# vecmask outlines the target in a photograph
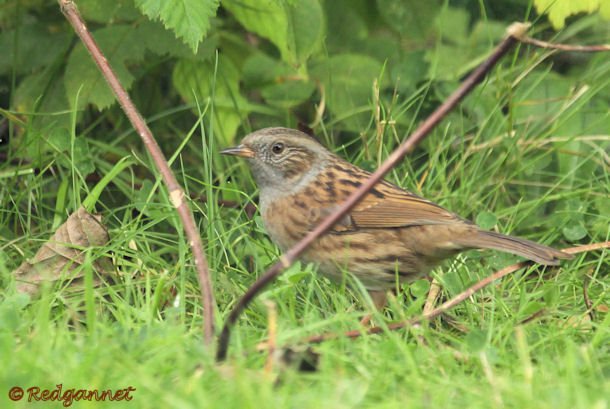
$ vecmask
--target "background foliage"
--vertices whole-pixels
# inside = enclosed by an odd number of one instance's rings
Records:
[[[245,368],[260,368],[262,357],[251,354],[237,361],[230,375],[196,367],[207,355],[200,345],[201,306],[186,243],[152,165],[87,53],[53,1],[0,0],[0,336],[2,396],[13,384],[36,382],[50,387],[59,382],[117,388],[136,383],[141,392],[134,404],[183,406],[258,405],[263,398],[274,405],[353,407],[372,403],[487,407],[510,401],[514,407],[606,407],[610,389],[608,257],[582,256],[559,275],[518,275],[458,309],[456,328],[441,325],[354,343],[341,341],[322,346],[322,369],[310,379],[291,372],[279,389]],[[219,157],[217,150],[235,143],[248,131],[267,126],[310,126],[327,146],[363,167],[372,169],[483,60],[513,20],[533,22],[532,36],[559,42],[588,44],[609,43],[608,1],[504,0],[500,1],[330,0],[116,0],[83,0],[76,2],[91,31],[148,122],[194,202],[214,277],[220,319],[254,279],[278,254],[267,238],[257,215],[249,219],[242,207],[256,196],[256,188],[243,163]],[[607,240],[610,233],[610,60],[607,54],[557,53],[521,46],[388,178],[484,226],[561,246]],[[112,243],[98,251],[119,260],[120,281],[93,294],[92,289],[51,288],[35,302],[15,292],[11,271],[31,255],[78,205],[104,182],[97,205],[111,231]],[[263,296],[277,303],[283,340],[356,326],[365,295],[312,278],[313,266],[296,265]],[[514,259],[506,255],[486,253],[482,262],[473,254],[446,267],[442,279],[446,297]],[[257,302],[240,324],[234,346],[236,355],[249,351],[266,335],[266,308]],[[419,313],[428,282],[418,282],[393,305],[394,318]],[[584,287],[592,294],[596,319],[586,319],[581,296]],[[523,332],[513,330],[517,324],[542,311],[544,325],[521,326]],[[96,311],[82,315],[82,297],[95,301]],[[236,210],[216,205],[219,199],[238,202]]]

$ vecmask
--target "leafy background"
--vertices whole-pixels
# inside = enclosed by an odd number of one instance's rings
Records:
[[[280,390],[248,369],[261,367],[262,356],[248,354],[229,374],[212,371],[200,342],[201,306],[186,243],[153,167],[92,61],[53,1],[0,0],[0,322],[3,392],[18,383],[125,386],[135,381],[142,392],[134,404],[186,406],[233,404],[242,407],[259,405],[261,396],[276,405],[301,404],[351,407],[378,402],[444,406],[498,406],[502,398],[520,407],[607,407],[609,370],[608,258],[582,258],[560,276],[527,278],[522,274],[458,310],[462,332],[432,326],[417,333],[320,346],[324,360],[317,378],[287,376]],[[365,168],[372,169],[484,59],[512,21],[531,21],[534,37],[575,44],[609,43],[609,1],[537,1],[253,0],[107,1],[83,0],[76,3],[96,39],[143,114],[192,198],[210,261],[218,303],[218,323],[249,284],[277,257],[277,250],[267,239],[258,216],[249,219],[242,207],[255,199],[256,188],[244,165],[218,155],[218,150],[236,143],[246,132],[267,126],[310,126],[327,146]],[[560,247],[609,239],[610,61],[607,54],[559,53],[521,46],[388,178],[432,199],[487,228],[511,232]],[[119,259],[120,281],[93,294],[90,289],[52,288],[37,301],[16,293],[11,272],[40,246],[87,196],[93,195],[114,239],[98,252]],[[364,295],[310,277],[315,268],[298,264],[262,296],[277,303],[283,339],[355,327]],[[441,278],[447,297],[514,258],[488,253],[471,269],[476,253],[451,265]],[[237,331],[234,355],[245,354],[266,336],[266,308],[255,302]],[[428,282],[417,282],[393,310],[396,317],[419,313]],[[581,294],[585,286],[591,293],[599,320],[583,319]],[[543,310],[547,325],[514,332],[514,325]],[[95,300],[98,309],[82,318],[82,296]],[[236,209],[216,205],[220,199],[237,202]],[[413,394],[406,397],[399,393],[401,379]]]

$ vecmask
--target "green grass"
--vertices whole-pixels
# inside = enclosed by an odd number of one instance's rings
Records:
[[[306,336],[353,329],[368,306],[365,295],[351,287],[333,285],[315,274],[315,267],[296,264],[249,307],[233,331],[229,361],[221,366],[213,362],[214,351],[203,346],[201,301],[190,252],[176,216],[145,155],[127,146],[126,139],[137,146],[137,139],[118,130],[106,139],[94,140],[95,128],[75,138],[88,138],[92,161],[101,176],[111,175],[108,180],[86,181],[80,172],[83,165],[71,150],[59,151],[38,140],[42,152],[31,165],[0,164],[0,391],[2,407],[26,407],[9,401],[6,393],[12,386],[49,388],[106,389],[136,388],[132,401],[107,403],[108,407],[310,407],[345,408],[374,406],[378,408],[418,407],[607,408],[610,390],[610,296],[608,251],[580,255],[556,269],[520,271],[475,295],[450,312],[451,320],[436,320],[416,328],[350,340],[336,339],[313,347],[320,358],[316,372],[304,373],[277,363],[269,374],[263,370],[267,356],[255,349],[268,335],[266,300],[276,304],[279,345],[295,345]],[[590,101],[608,92],[610,65],[601,63],[584,74],[579,82],[593,84],[584,95],[569,90],[559,102],[549,93],[554,82],[553,73],[545,71],[515,87],[513,81],[536,61],[526,61],[497,71],[401,165],[388,178],[469,218],[489,223],[489,227],[560,247],[609,240],[610,174],[607,159],[610,136],[598,130],[609,122],[608,110]],[[249,219],[242,209],[219,208],[215,199],[237,200],[245,205],[257,192],[245,164],[217,154],[222,145],[209,130],[209,110],[179,142],[161,140],[179,178],[191,194],[203,194],[215,200],[192,202],[205,244],[217,298],[216,325],[220,326],[239,296],[279,255],[265,234],[259,216]],[[100,287],[59,285],[47,287],[39,298],[31,299],[17,293],[11,271],[32,254],[88,195],[109,228],[112,240],[105,247],[91,250],[92,256],[112,256],[119,272],[116,283]],[[378,145],[373,118],[363,135],[337,140],[331,124],[325,124],[325,140],[332,141],[334,150],[363,167],[373,168],[413,126],[412,117],[433,90],[426,88],[422,92],[382,107],[382,118],[399,121],[396,130],[389,124]],[[492,252],[469,252],[435,270],[447,299],[516,258]],[[390,312],[375,317],[376,323],[419,315],[427,286],[422,281],[391,302]],[[588,315],[583,296],[584,285],[593,304],[593,315]],[[182,120],[174,110],[164,117],[171,124]],[[129,157],[127,169],[114,168],[119,159]],[[53,166],[55,174],[29,171],[35,167],[45,169]],[[39,407],[62,407],[60,403],[38,402]],[[96,403],[80,402],[73,407],[98,407]],[[96,183],[108,183],[103,190],[95,190]],[[80,272],[92,276],[90,265]],[[602,135],[595,141],[585,135]],[[376,107],[364,105],[372,114]]]

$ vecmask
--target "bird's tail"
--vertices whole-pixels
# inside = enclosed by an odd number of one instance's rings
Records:
[[[518,255],[538,263],[546,265],[558,265],[561,259],[572,259],[572,255],[532,241],[489,231],[480,230],[477,234],[465,237],[463,242],[459,243],[467,247],[487,249],[492,249],[514,254]]]

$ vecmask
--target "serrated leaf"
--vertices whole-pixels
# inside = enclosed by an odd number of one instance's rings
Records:
[[[219,5],[219,0],[176,0],[172,1],[156,0],[135,0],[136,4],[145,15],[152,19],[159,19],[163,22],[164,26],[173,30],[176,34],[178,38],[181,38],[196,54],[199,44],[203,39],[210,27],[210,19],[215,16]]]
[[[82,44],[78,44],[72,52],[68,60],[65,73],[65,83],[68,100],[73,107],[80,88],[78,103],[79,110],[88,103],[94,104],[100,110],[110,106],[115,100],[114,96],[92,59]],[[135,36],[135,29],[130,26],[113,26],[98,30],[93,33],[94,37],[102,51],[109,61],[113,69],[124,87],[128,90],[132,85],[134,78],[127,68],[127,62],[134,62],[143,59],[145,49],[142,47],[141,40]]]
[[[227,58],[220,56],[218,62],[218,67],[214,86],[214,75],[215,70],[213,61],[202,62],[193,60],[180,60],[174,68],[172,77],[174,85],[183,99],[192,104],[198,102],[203,106],[214,94],[214,115],[212,119],[215,133],[219,134],[226,143],[232,143],[243,116],[247,114],[246,101],[239,91],[239,72],[233,63]]]
[[[158,55],[168,55],[185,58],[194,58],[204,60],[208,60],[214,56],[214,52],[218,47],[218,35],[213,35],[209,36],[200,43],[196,54],[194,55],[192,50],[184,43],[176,38],[173,32],[165,28],[160,22],[148,20],[137,26],[137,34],[143,41],[147,49]]]
[[[299,66],[303,64],[321,43],[323,31],[323,12],[318,0],[302,0],[295,3],[275,0],[229,0],[223,2],[223,7],[230,11],[240,23],[249,31],[269,40],[279,49],[283,60],[294,66]]]
[[[536,9],[539,14],[547,14],[550,22],[557,31],[564,27],[566,18],[572,15],[583,13],[591,14],[599,10],[603,18],[610,19],[610,2],[607,0],[584,0],[580,1],[568,0],[534,0],[534,4]]]

